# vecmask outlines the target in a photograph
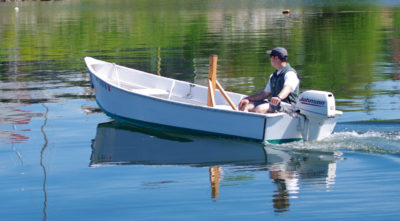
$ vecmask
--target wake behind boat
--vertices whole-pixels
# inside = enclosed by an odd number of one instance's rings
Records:
[[[246,95],[232,92],[225,92],[223,89],[212,94],[213,108],[208,103],[209,91],[207,87],[191,83],[168,78],[125,67],[85,56],[85,62],[90,74],[91,83],[94,88],[97,103],[104,112],[112,118],[137,124],[154,124],[209,133],[221,134],[264,141],[272,143],[280,143],[299,140],[318,140],[328,137],[332,132],[336,124],[337,119],[341,112],[336,110],[334,97],[332,93],[321,91],[308,91],[301,93],[296,106],[284,105],[285,112],[262,114],[233,110]]]

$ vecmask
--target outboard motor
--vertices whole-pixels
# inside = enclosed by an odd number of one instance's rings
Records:
[[[336,111],[335,99],[332,93],[324,91],[310,90],[304,92],[300,94],[297,102],[296,107],[299,113],[305,117],[303,129],[302,134],[304,140],[320,140],[324,138],[329,136],[332,132],[336,124],[337,117],[343,113],[340,111]]]

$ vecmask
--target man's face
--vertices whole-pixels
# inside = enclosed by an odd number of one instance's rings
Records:
[[[275,56],[271,55],[270,58],[271,65],[276,68],[277,68],[277,63],[279,59],[278,56]]]

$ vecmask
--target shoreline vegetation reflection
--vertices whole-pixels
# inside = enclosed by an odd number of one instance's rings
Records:
[[[207,59],[209,54],[217,53],[220,59],[218,73],[221,83],[225,85],[227,90],[250,94],[262,88],[266,82],[266,74],[273,71],[267,64],[265,49],[273,45],[284,45],[290,52],[290,62],[300,74],[302,90],[313,89],[331,91],[336,95],[338,108],[347,112],[356,112],[361,111],[377,119],[373,112],[383,105],[386,110],[398,109],[398,104],[384,101],[399,94],[396,83],[399,79],[399,65],[400,41],[398,8],[384,8],[367,4],[363,6],[330,5],[326,7],[318,5],[313,9],[294,7],[288,16],[281,11],[282,5],[271,4],[271,8],[256,8],[262,4],[259,0],[245,7],[233,7],[226,11],[222,1],[211,2],[207,1],[194,4],[179,3],[180,9],[177,14],[174,7],[156,7],[150,11],[146,6],[152,1],[137,1],[133,7],[128,1],[119,0],[117,5],[109,1],[64,1],[47,4],[32,2],[21,2],[20,11],[16,13],[8,7],[2,7],[0,20],[2,41],[0,45],[0,66],[2,84],[16,82],[27,83],[27,91],[38,90],[33,84],[45,84],[48,76],[55,85],[49,87],[64,87],[89,86],[88,77],[79,76],[81,81],[65,81],[65,77],[72,72],[86,72],[82,60],[84,56],[92,56],[153,73],[182,80],[204,84],[207,76]],[[93,98],[93,96],[64,93],[48,98],[36,98],[22,101],[25,103],[55,102],[61,98]],[[193,5],[199,5],[210,10],[205,13],[199,13]],[[50,66],[43,66],[43,71],[35,68],[46,61],[52,61]],[[15,100],[1,96],[3,102],[16,102]],[[18,75],[14,78],[15,68],[18,68]],[[161,5],[166,6],[170,5],[167,0]],[[1,87],[6,92],[12,88]],[[28,32],[31,38],[26,39]],[[39,13],[45,9],[47,13]]]

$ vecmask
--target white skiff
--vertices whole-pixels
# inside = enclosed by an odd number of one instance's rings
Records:
[[[331,93],[320,91],[307,91],[300,94],[298,104],[287,108],[285,112],[266,114],[251,113],[233,110],[220,91],[215,91],[215,107],[207,106],[208,87],[168,78],[121,66],[89,57],[85,57],[85,62],[90,74],[91,83],[94,88],[97,103],[107,115],[118,120],[128,121],[135,124],[151,126],[160,125],[176,128],[185,129],[209,133],[213,133],[265,141],[272,143],[280,143],[299,140],[318,140],[328,137],[334,129],[337,119],[341,112],[336,110],[334,97]],[[247,95],[230,92],[225,92],[236,107],[241,99]]]

